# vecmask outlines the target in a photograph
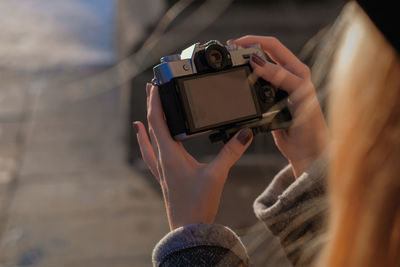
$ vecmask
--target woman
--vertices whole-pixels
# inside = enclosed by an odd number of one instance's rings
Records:
[[[395,161],[400,158],[399,132],[400,78],[398,53],[392,46],[399,47],[388,32],[389,38],[381,33],[362,9],[355,2],[346,7],[352,10],[354,21],[347,29],[332,78],[333,95],[330,107],[332,133],[329,188],[332,202],[328,231],[330,240],[319,260],[319,266],[395,266],[399,261],[400,237],[399,164]],[[212,224],[216,214],[223,186],[230,168],[241,156],[253,139],[250,129],[243,129],[225,146],[212,162],[207,164],[199,163],[185,151],[182,145],[171,138],[164,119],[157,88],[147,84],[148,104],[149,139],[143,124],[139,122],[134,123],[143,158],[162,187],[171,231],[157,246],[153,255],[153,264],[163,266],[213,266],[219,264],[225,266],[248,266],[248,259],[245,250],[236,235],[226,227]],[[315,237],[321,236],[321,214],[324,210],[323,200],[324,157],[320,158],[331,139],[318,102],[308,68],[277,40],[270,37],[247,36],[233,41],[242,46],[259,43],[277,64],[271,64],[253,55],[250,64],[259,76],[288,92],[293,124],[288,130],[279,130],[272,133],[277,146],[290,163],[274,180],[262,195],[255,202],[256,215],[269,226],[273,233],[278,235],[293,265],[309,265],[315,252],[307,252],[306,248],[319,247]],[[362,1],[364,8],[369,12],[368,2]],[[314,213],[314,208],[323,206]]]

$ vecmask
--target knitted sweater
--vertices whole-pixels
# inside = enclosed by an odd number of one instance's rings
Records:
[[[328,208],[325,195],[325,184],[326,162],[323,158],[313,164],[309,169],[295,180],[290,165],[286,167],[276,175],[268,187],[254,202],[254,210],[256,215],[280,241],[283,249],[291,263],[295,266],[309,266],[316,254],[320,249],[323,242],[322,228],[324,214]],[[205,224],[201,223],[184,226],[174,230],[161,239],[154,249],[153,254],[153,265],[166,267],[174,266],[249,266],[251,261],[248,256],[245,248],[237,235],[227,227],[216,224]]]

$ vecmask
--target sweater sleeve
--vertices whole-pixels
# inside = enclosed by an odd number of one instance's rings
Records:
[[[324,220],[328,206],[325,191],[325,186],[327,165],[327,161],[325,157],[321,157],[300,176],[296,180],[289,165],[276,175],[271,183],[261,195],[254,201],[254,210],[257,217],[264,222],[271,232],[278,237],[287,256],[293,265],[298,266],[308,266],[319,251],[324,241],[323,228]]]
[[[245,249],[240,240],[234,232],[228,228],[224,226],[216,224],[202,224],[194,224],[181,227],[167,234],[156,246],[153,251],[153,266],[161,266],[165,267],[174,266],[248,266],[248,257]]]

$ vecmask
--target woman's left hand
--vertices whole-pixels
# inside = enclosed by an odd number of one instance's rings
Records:
[[[180,142],[174,140],[171,136],[166,123],[157,87],[147,84],[146,90],[147,94],[148,128],[150,140],[146,132],[146,129],[142,122],[134,122],[137,137],[143,159],[161,186],[163,194],[170,226],[171,230],[175,229],[181,226],[196,223],[212,223],[216,215],[218,208],[221,194],[229,171],[235,162],[239,159],[250,144],[252,139],[252,131],[249,129],[243,129],[234,136],[222,149],[215,159],[208,164],[200,163],[197,161],[188,153]]]

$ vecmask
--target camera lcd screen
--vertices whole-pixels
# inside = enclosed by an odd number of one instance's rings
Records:
[[[246,119],[257,115],[257,109],[252,90],[247,79],[249,67],[239,68],[215,74],[208,74],[199,77],[186,79],[182,80],[184,94],[187,99],[186,111],[190,113],[191,117],[192,131]]]

